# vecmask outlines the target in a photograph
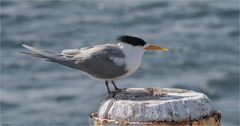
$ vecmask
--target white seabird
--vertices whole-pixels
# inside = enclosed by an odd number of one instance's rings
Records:
[[[38,49],[24,44],[22,46],[26,48],[31,51],[22,51],[21,53],[27,54],[35,57],[42,58],[48,61],[54,62],[60,64],[76,69],[80,70],[95,78],[100,81],[105,82],[108,92],[111,93],[108,85],[110,81],[112,83],[116,91],[121,90],[115,85],[114,81],[119,79],[128,77],[136,71],[139,67],[141,63],[142,57],[146,49],[147,50],[155,50],[166,51],[169,49],[156,45],[148,44],[143,40],[139,38],[131,36],[124,35],[117,38],[118,43],[114,44],[109,44],[97,45],[89,47],[86,47],[78,49],[65,49],[59,54],[43,50]]]

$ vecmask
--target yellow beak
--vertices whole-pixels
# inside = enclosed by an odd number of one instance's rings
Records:
[[[151,44],[144,48],[146,50],[155,50],[158,51],[156,50],[163,51],[168,51],[168,49],[160,46],[159,45],[155,45]]]

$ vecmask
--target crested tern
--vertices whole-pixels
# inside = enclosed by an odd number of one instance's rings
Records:
[[[117,43],[113,44],[105,44],[92,46],[88,47],[84,47],[79,49],[66,49],[59,53],[54,53],[49,51],[41,50],[31,46],[22,44],[22,46],[28,49],[30,51],[21,51],[21,53],[27,54],[38,58],[42,58],[48,61],[54,62],[63,65],[82,71],[87,74],[100,81],[105,82],[107,89],[108,93],[111,93],[108,83],[110,82],[112,83],[116,91],[120,90],[113,81],[128,77],[136,71],[139,67],[141,63],[142,57],[146,49],[147,50],[153,50],[166,51],[169,49],[157,45],[149,44],[140,38],[126,35],[122,35],[116,39]]]

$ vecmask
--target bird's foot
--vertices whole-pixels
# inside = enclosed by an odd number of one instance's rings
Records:
[[[126,90],[126,88],[120,89],[122,88],[116,88],[115,91],[117,93],[121,92],[125,90]]]
[[[108,96],[112,97],[113,99],[114,97],[116,94],[117,93],[119,92],[114,91],[110,91],[109,93],[108,91]]]
[[[126,90],[126,88],[122,89],[119,88],[114,91],[109,92],[109,95],[113,95],[112,96],[113,99],[114,97],[117,93],[123,92],[122,91]]]

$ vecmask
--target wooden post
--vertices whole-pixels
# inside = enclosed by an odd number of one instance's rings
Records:
[[[170,126],[181,125],[192,125],[196,126],[203,125],[210,125],[219,126],[221,118],[221,113],[212,109],[211,102],[209,98],[205,95],[201,93],[183,89],[167,88],[130,88],[118,93],[116,93],[113,98],[112,94],[104,97],[102,102],[99,108],[98,112],[92,113],[91,118],[92,124],[97,125],[121,124],[119,125],[128,124],[138,124],[159,125]]]

